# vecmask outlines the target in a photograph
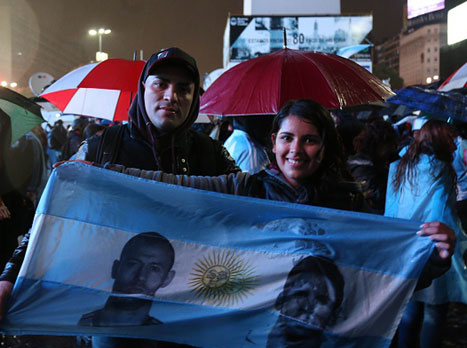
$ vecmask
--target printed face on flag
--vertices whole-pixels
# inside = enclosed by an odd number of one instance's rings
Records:
[[[121,254],[120,260],[115,260],[112,269],[112,276],[115,280],[112,291],[117,293],[136,294],[141,294],[153,296],[159,288],[167,286],[171,281],[176,273],[171,270],[174,260],[174,251],[168,240],[156,233],[142,233],[131,239],[124,247]]]
[[[292,281],[288,284],[282,295],[284,299],[280,309],[281,314],[297,319],[307,324],[310,324],[318,328],[324,328],[331,318],[336,305],[336,290],[328,278],[324,275],[317,275],[313,273],[304,271],[294,276]]]
[[[276,301],[276,309],[282,313],[269,335],[269,344],[273,345],[280,342],[286,342],[293,337],[294,340],[298,339],[302,342],[306,342],[312,336],[314,340],[320,337],[319,333],[329,325],[334,323],[342,299],[344,288],[344,279],[338,268],[329,259],[309,256],[298,262],[290,271],[283,289]]]

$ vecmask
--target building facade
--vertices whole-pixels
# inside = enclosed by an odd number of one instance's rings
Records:
[[[423,26],[415,30],[406,33],[402,33],[400,37],[399,58],[399,74],[404,81],[404,85],[429,84],[436,81],[440,78],[440,51],[441,47],[445,46],[447,42],[446,23],[437,23]]]
[[[386,40],[382,43],[375,46],[375,64],[383,65],[392,69],[398,72],[399,70],[399,48],[400,40],[399,36],[395,36],[391,38]]]

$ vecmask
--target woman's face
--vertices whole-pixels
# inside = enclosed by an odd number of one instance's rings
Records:
[[[299,117],[294,115],[289,115],[282,123],[280,128],[277,133],[272,135],[273,148],[278,166],[286,180],[294,187],[297,188],[316,171],[322,158],[323,153],[322,148],[322,140],[315,126],[305,119]]]

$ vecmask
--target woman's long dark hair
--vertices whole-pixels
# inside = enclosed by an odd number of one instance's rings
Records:
[[[272,133],[277,134],[283,122],[288,116],[293,115],[305,120],[315,126],[323,142],[322,149],[324,152],[319,167],[310,179],[314,186],[322,190],[330,186],[334,186],[337,182],[342,180],[344,176],[343,155],[342,146],[332,118],[329,112],[320,104],[312,100],[307,100],[306,99],[289,101],[283,105],[274,119],[272,126]]]
[[[455,135],[454,129],[448,124],[442,121],[436,120],[428,120],[421,129],[420,132],[399,162],[393,184],[396,191],[399,190],[406,180],[412,185],[416,174],[416,166],[422,154],[433,155],[437,160],[442,161],[445,165],[445,170],[447,170],[452,180],[452,188],[456,189],[457,176],[452,166],[453,156],[453,139]],[[444,172],[443,169],[434,179],[440,178]]]

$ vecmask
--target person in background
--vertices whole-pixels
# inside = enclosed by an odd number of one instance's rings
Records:
[[[386,195],[386,190],[389,167],[390,163],[398,158],[397,151],[398,137],[396,132],[391,124],[382,120],[376,120],[367,124],[359,134],[355,138],[353,142],[356,153],[348,158],[347,162],[347,166],[353,178],[361,184],[364,196],[373,213],[383,214]]]
[[[61,154],[60,159],[62,161],[67,160],[77,152],[81,144],[84,139],[84,130],[88,123],[87,119],[83,118],[77,118],[73,120],[71,125],[71,129],[68,133],[68,138],[61,150]]]
[[[36,207],[39,202],[41,196],[47,182],[50,172],[47,163],[46,153],[47,139],[44,131],[40,125],[37,126],[25,135],[25,141],[30,144],[32,151],[31,162],[32,160],[32,172],[27,189],[27,195]]]
[[[101,136],[104,131],[106,127],[105,125],[95,123],[91,123],[87,125],[84,130],[84,139],[88,139],[93,136],[96,135]]]
[[[230,137],[225,141],[224,146],[233,158],[242,171],[254,174],[262,170],[268,166],[270,162],[267,151],[269,139],[268,140],[273,117],[266,115],[258,116],[239,116],[233,117],[233,126],[234,130]]]
[[[364,123],[359,120],[349,116],[347,113],[339,112],[337,117],[334,119],[337,121],[336,125],[336,129],[340,135],[341,139],[344,149],[344,158],[346,159],[351,156],[355,154],[355,151],[353,143],[354,138],[361,132],[364,127]]]
[[[438,221],[445,224],[455,231],[457,241],[451,268],[442,276],[434,280],[431,286],[421,291],[415,292],[414,298],[408,305],[400,323],[398,335],[398,347],[440,347],[443,336],[449,302],[454,301],[467,303],[467,271],[462,256],[467,247],[467,236],[462,229],[456,211],[456,174],[452,166],[453,152],[457,149],[454,140],[455,134],[451,126],[442,121],[434,120],[428,120],[420,130],[400,160],[391,164],[390,168],[386,199],[385,216],[402,218],[420,221]],[[446,246],[446,241],[438,240],[435,246],[443,248]]]
[[[457,175],[457,203],[458,216],[460,217],[461,221],[464,231],[467,231],[467,127],[466,123],[461,125],[457,125],[458,136],[456,140],[457,149],[454,154],[453,167]]]
[[[47,136],[47,142],[48,148],[47,153],[49,157],[50,167],[58,161],[61,155],[61,150],[63,146],[67,140],[67,131],[63,125],[63,121],[60,119],[55,122]],[[50,127],[49,123],[47,127]]]
[[[32,175],[34,171],[33,144],[27,140],[25,135],[11,147],[11,138],[12,134],[10,118],[0,108],[0,267],[4,267],[12,253],[18,245],[17,238],[27,233],[32,223],[34,215],[34,204],[31,200],[28,191],[30,188]],[[36,142],[35,145],[40,146]]]

